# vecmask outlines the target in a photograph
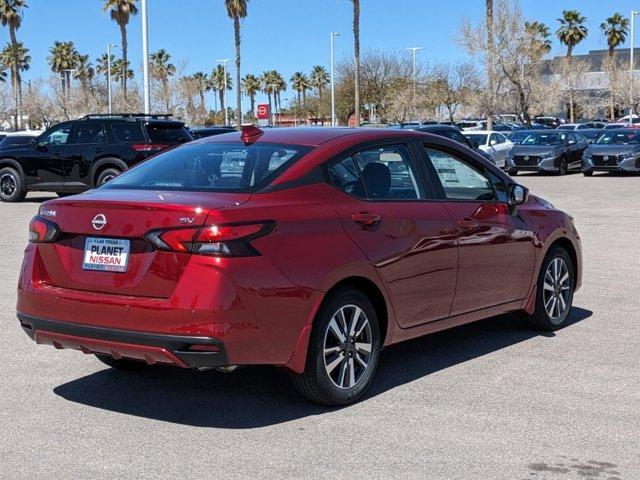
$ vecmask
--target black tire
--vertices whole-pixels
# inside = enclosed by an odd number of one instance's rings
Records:
[[[96,180],[96,186],[100,186],[114,178],[122,172],[120,170],[113,168],[108,168],[100,172]]]
[[[512,170],[507,172],[510,176],[517,176],[518,174],[518,170]]]
[[[326,300],[316,315],[310,339],[305,369],[302,374],[292,374],[292,379],[295,387],[302,396],[315,403],[334,406],[352,403],[361,397],[370,385],[376,371],[379,358],[380,346],[379,322],[373,304],[361,291],[350,288],[344,288],[336,291]],[[338,315],[342,308],[346,318],[345,328],[339,327],[341,333],[345,330],[361,330],[361,334],[349,337],[341,344],[330,325],[336,316],[335,327],[340,321]],[[339,350],[325,356],[325,347],[334,340],[338,344],[330,348]],[[359,308],[365,317],[359,314],[355,326],[351,327],[356,311],[355,307]],[[370,352],[368,356],[358,345],[370,345]],[[342,387],[338,385],[340,378],[347,384]],[[340,362],[329,372],[330,365]],[[360,359],[366,363],[366,368],[359,363]],[[368,321],[368,329],[363,325]],[[347,385],[353,381],[352,387]],[[355,342],[358,338],[362,342]]]
[[[112,368],[125,371],[134,371],[149,368],[148,364],[144,362],[126,359],[116,359],[109,355],[99,354],[95,354],[95,356],[98,360]]]
[[[5,167],[0,170],[0,201],[5,202],[21,202],[26,196],[26,189],[24,185],[24,181],[18,171],[10,167]]]
[[[552,331],[563,327],[571,310],[575,285],[575,279],[573,263],[571,257],[565,249],[559,246],[553,246],[547,254],[540,270],[537,282],[535,309],[533,315],[525,315],[526,320],[534,329],[545,331]],[[548,296],[553,297],[553,293],[545,294],[545,278],[550,268],[553,269],[552,263],[557,259],[564,263],[568,275],[566,295],[562,294],[563,286],[556,287],[555,283],[547,281],[547,284],[551,284],[554,288],[554,293],[560,293],[566,306],[561,309],[563,303],[558,300],[558,315],[556,318],[549,314],[545,305]],[[551,291],[547,289],[546,292]]]
[[[584,176],[589,177],[593,176],[593,171],[584,171],[582,172]]]
[[[568,170],[568,166],[567,159],[565,158],[560,158],[558,162],[558,168],[557,175],[562,176],[566,175],[566,174]]]

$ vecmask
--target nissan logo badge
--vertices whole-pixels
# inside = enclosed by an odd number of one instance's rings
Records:
[[[91,222],[93,226],[96,230],[100,230],[106,225],[107,221],[106,216],[103,214],[98,214],[93,218]]]
[[[524,160],[527,161],[529,160],[529,156],[524,156]]]
[[[603,158],[604,162],[605,161],[609,160],[609,156],[605,155]]]

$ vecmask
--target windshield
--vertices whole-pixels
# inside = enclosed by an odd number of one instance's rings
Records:
[[[510,133],[507,138],[512,142],[518,144],[520,143],[530,135],[530,132],[524,131],[515,131],[517,132]]]
[[[247,191],[257,185],[266,183],[309,151],[308,147],[272,144],[253,145],[247,146],[241,143],[210,143],[185,145],[159,154],[129,171],[122,174],[106,184],[103,188],[176,190],[217,191]]]
[[[487,141],[488,134],[465,134],[465,135],[473,144],[477,146],[484,145],[488,142]]]
[[[634,131],[628,131],[614,130],[616,131],[607,132],[602,135],[597,141],[596,143],[600,145],[601,144],[607,145],[612,144],[636,144],[640,143],[640,132]]]
[[[559,133],[531,133],[522,143],[522,145],[561,145],[566,135]]]

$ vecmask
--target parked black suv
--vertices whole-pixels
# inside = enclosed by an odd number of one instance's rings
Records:
[[[61,195],[76,193],[101,185],[134,165],[163,150],[185,142],[192,141],[192,137],[182,122],[172,120],[169,115],[116,114],[110,115],[89,115],[80,119],[60,123],[50,128],[27,144],[0,150],[0,200],[7,202],[21,201],[28,191],[52,191]]]

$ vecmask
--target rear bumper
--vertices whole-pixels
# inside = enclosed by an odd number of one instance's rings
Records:
[[[216,338],[197,336],[156,334],[83,325],[48,320],[18,313],[17,315],[23,329],[32,340],[39,344],[51,345],[59,349],[74,349],[89,354],[103,354],[110,355],[117,359],[125,358],[143,361],[149,364],[158,364],[173,365],[185,368],[203,368],[227,366],[228,362],[223,342]],[[199,351],[188,350],[198,345]]]

